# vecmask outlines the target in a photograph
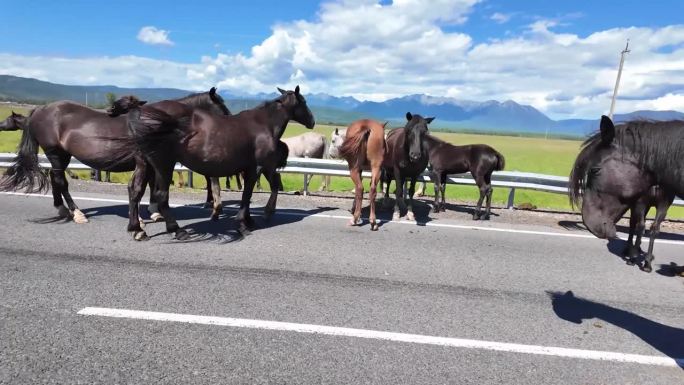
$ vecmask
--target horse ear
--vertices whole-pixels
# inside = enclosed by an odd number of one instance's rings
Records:
[[[138,103],[139,106],[145,105],[147,102],[148,101],[142,100],[141,99]]]
[[[287,92],[287,91],[282,89],[278,87],[277,86],[277,90],[282,94],[286,94]]]
[[[601,136],[601,140],[604,145],[610,144],[614,140],[615,134],[615,127],[611,119],[604,115],[601,118],[600,128]]]
[[[436,118],[434,117],[430,117],[425,119],[427,123],[428,124],[429,124]]]
[[[339,135],[339,133],[338,128],[335,128],[334,133],[335,135]]]
[[[299,95],[300,93],[300,89],[299,85],[297,85],[294,92],[295,92],[296,95]]]
[[[209,93],[211,96],[215,95],[216,91],[216,87],[212,87],[209,92]]]
[[[408,113],[407,111],[406,116],[407,121],[411,121],[413,116],[412,115],[409,111]]]

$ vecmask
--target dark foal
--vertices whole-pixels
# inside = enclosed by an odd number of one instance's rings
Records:
[[[427,166],[429,158],[428,144],[426,140],[428,133],[428,124],[433,121],[435,117],[424,118],[419,115],[413,115],[408,111],[406,115],[407,122],[405,127],[392,130],[387,134],[386,141],[387,148],[383,163],[384,180],[386,184],[385,199],[389,196],[390,182],[393,178],[396,184],[393,220],[398,220],[401,216],[402,205],[407,207],[407,220],[415,220],[413,209],[413,198],[417,179]],[[408,205],[404,201],[404,183],[410,179]]]
[[[426,138],[428,143],[431,178],[434,184],[435,192],[434,212],[444,211],[446,182],[448,174],[457,174],[470,172],[480,190],[480,195],[476,210],[473,214],[473,220],[483,219],[488,220],[490,216],[492,191],[491,176],[494,171],[502,171],[506,165],[504,156],[488,145],[482,144],[459,146],[453,145],[428,134]],[[482,204],[486,197],[486,209],[484,213],[481,212]],[[438,200],[441,192],[441,204]]]

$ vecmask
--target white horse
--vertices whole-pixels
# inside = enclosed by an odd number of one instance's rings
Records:
[[[288,146],[289,151],[288,156],[293,157],[313,158],[318,159],[323,159],[326,155],[327,142],[325,136],[321,134],[313,132],[308,132],[303,134],[292,137],[280,139]],[[311,176],[306,175],[306,182],[305,191],[308,191],[308,186],[311,180]],[[325,184],[325,178],[322,186],[322,188]]]

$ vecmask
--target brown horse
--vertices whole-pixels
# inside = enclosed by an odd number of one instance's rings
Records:
[[[294,91],[279,90],[282,96],[250,110],[246,110],[235,115],[223,116],[196,109],[188,119],[176,119],[157,109],[147,107],[131,111],[128,116],[131,134],[130,139],[136,144],[147,161],[154,170],[156,188],[154,192],[159,202],[159,208],[166,221],[167,231],[175,233],[175,237],[182,240],[188,238],[187,232],[180,228],[169,208],[169,186],[175,163],[180,162],[193,171],[212,177],[221,177],[244,172],[244,187],[240,208],[236,217],[241,235],[247,235],[254,224],[249,211],[250,201],[256,180],[257,172],[262,170],[271,186],[271,195],[264,211],[268,220],[274,214],[277,198],[277,170],[286,164],[288,148],[280,139],[289,121],[293,119],[310,129],[314,127],[314,119],[297,85]],[[134,232],[134,240],[147,240],[147,235],[139,226],[133,228],[138,219],[131,212],[128,230]],[[143,183],[138,179],[137,184]]]
[[[429,159],[431,171],[431,178],[434,184],[435,192],[434,212],[444,211],[446,182],[447,175],[461,173],[470,172],[480,190],[480,195],[476,210],[473,214],[473,220],[483,219],[488,220],[490,216],[491,206],[491,198],[493,190],[491,184],[491,176],[493,172],[503,170],[505,166],[505,158],[493,148],[484,144],[479,144],[460,146],[453,145],[430,135],[426,135],[429,147]],[[486,209],[483,215],[481,211],[482,203],[486,197]],[[442,196],[440,206],[439,199],[440,191]]]
[[[7,170],[5,178],[0,182],[0,190],[6,191],[24,189],[30,192],[47,190],[48,178],[41,169],[37,157],[38,145],[42,148],[52,167],[49,174],[55,206],[62,217],[72,216],[76,223],[86,223],[87,219],[74,202],[68,190],[68,184],[65,173],[72,156],[93,169],[118,172],[131,171],[135,169],[137,148],[131,147],[121,149],[118,139],[129,135],[125,116],[111,117],[107,114],[70,101],[58,101],[37,108],[31,111],[13,165]],[[213,87],[209,92],[194,94],[177,100],[183,104],[193,107],[203,108],[218,114],[224,114],[228,111],[221,97],[217,93]],[[154,107],[172,115],[182,112],[175,105],[170,107],[164,102],[153,103]],[[125,161],[113,162],[116,154],[123,151],[128,153]],[[156,201],[152,193],[149,210],[153,213],[157,212]],[[65,199],[68,209],[64,205]]]
[[[425,169],[428,163],[429,153],[428,144],[426,138],[428,134],[428,124],[433,121],[434,117],[427,118],[407,112],[406,116],[407,120],[405,127],[395,129],[389,132],[386,138],[387,150],[383,163],[383,172],[386,185],[385,197],[388,198],[391,181],[394,177],[396,185],[395,196],[395,204],[393,220],[398,220],[404,203],[404,185],[407,179],[410,179],[409,192],[409,199],[407,207],[407,219],[415,220],[413,209],[413,199],[417,178]]]
[[[360,219],[363,196],[362,171],[370,168],[371,174],[370,192],[369,196],[370,204],[370,222],[372,231],[378,230],[379,226],[376,221],[375,199],[377,194],[377,185],[380,179],[382,165],[386,150],[386,145],[384,135],[384,125],[376,121],[368,119],[354,121],[347,129],[345,140],[339,151],[341,156],[348,162],[351,178],[355,185],[355,198],[352,207],[353,218],[349,222],[350,226],[358,224]]]

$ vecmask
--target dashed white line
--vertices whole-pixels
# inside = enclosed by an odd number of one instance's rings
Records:
[[[655,356],[557,347],[486,341],[479,340],[432,336],[340,327],[261,320],[158,312],[94,307],[88,307],[79,311],[78,315],[107,317],[196,324],[279,331],[370,339],[398,342],[495,351],[591,360],[607,361],[673,367],[684,367],[684,358],[672,358],[664,356]]]

